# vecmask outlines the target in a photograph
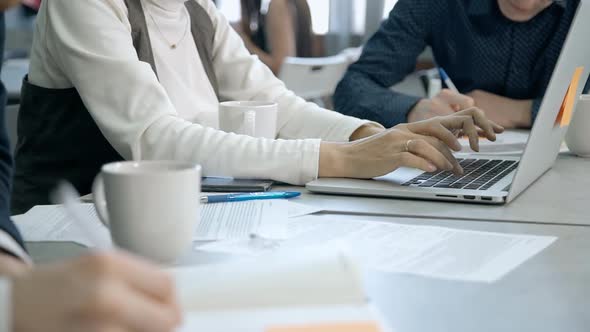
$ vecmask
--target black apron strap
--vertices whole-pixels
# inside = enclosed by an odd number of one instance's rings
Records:
[[[125,3],[128,9],[128,17],[132,30],[132,38],[134,47],[136,50],[139,60],[150,64],[157,77],[157,72],[152,48],[147,25],[145,14],[140,0],[125,0]]]
[[[215,73],[213,61],[213,49],[215,33],[215,29],[211,20],[207,12],[197,3],[193,0],[189,0],[185,4],[191,19],[191,32],[201,60],[210,83],[219,99],[219,88],[217,79]]]

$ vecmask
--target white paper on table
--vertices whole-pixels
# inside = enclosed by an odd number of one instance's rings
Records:
[[[312,206],[291,201],[285,201],[288,211],[288,217],[291,218],[295,218],[313,214],[320,212],[324,209]]]
[[[305,217],[292,222],[299,228],[309,230],[287,241],[270,240],[254,242],[250,241],[224,241],[199,247],[198,250],[220,252],[244,255],[258,255],[262,253],[288,251],[315,248],[316,251],[341,249],[345,250],[369,268],[384,271],[414,274],[445,279],[481,282],[493,282],[499,279],[553,243],[558,238],[549,236],[537,236],[462,230],[431,226],[417,226],[401,224],[365,221],[338,221],[315,217]]]
[[[217,240],[247,238],[252,234],[265,234],[265,236],[276,238],[285,238],[286,231],[284,228],[288,220],[288,210],[284,208],[286,202],[279,200],[256,200],[243,202],[202,204],[201,219],[195,231],[194,240]]]
[[[183,268],[172,269],[181,307],[186,311],[221,310],[237,310],[247,308],[272,308],[280,306],[326,305],[349,304],[364,304],[366,299],[358,266],[352,258],[339,252],[330,250],[314,255],[295,253],[268,256],[264,259],[248,258],[228,263],[201,265]]]
[[[343,324],[359,322],[372,322],[380,327],[379,317],[368,304],[362,285],[361,275],[354,261],[348,257],[336,252],[325,252],[314,255],[293,254],[268,256],[264,259],[246,259],[227,264],[218,264],[177,269],[173,271],[180,303],[185,314],[184,325],[179,331],[187,332],[192,331],[224,332],[239,331],[266,332],[275,327],[285,327],[324,323],[335,324]]]
[[[313,218],[309,219],[302,217],[300,218],[292,218],[280,228],[280,234],[274,234],[280,236],[257,235],[246,238],[242,238],[219,241],[202,244],[198,244],[194,249],[203,251],[212,252],[243,255],[248,256],[256,256],[269,253],[271,251],[278,251],[287,246],[287,244],[299,247],[306,247],[301,242],[307,232],[312,232],[320,226]],[[293,242],[284,242],[285,239],[292,239],[295,238]]]
[[[479,153],[486,154],[492,154],[503,155],[508,154],[510,155],[523,153],[530,133],[528,130],[509,130],[501,134],[497,135],[497,140],[494,142],[484,139],[479,140],[480,149]],[[473,153],[469,145],[469,140],[465,138],[458,139],[463,147],[461,153]]]
[[[95,235],[92,237],[98,239],[107,246],[112,243],[109,231],[99,220],[93,204],[81,204],[81,210],[87,212],[89,221],[87,225],[77,225],[67,214],[64,208],[59,205],[53,205],[35,206],[25,214],[13,217],[15,223],[19,229],[25,241],[32,242],[72,242],[89,247],[96,245],[86,236],[87,232],[91,232]]]
[[[207,240],[249,238],[250,234],[259,233],[271,238],[284,238],[287,233],[286,227],[288,219],[288,210],[284,207],[287,202],[277,201],[256,201],[232,203],[205,204],[201,205],[201,219],[200,223],[195,222],[195,240]],[[87,213],[89,222],[84,231],[72,220],[61,205],[36,206],[23,215],[13,217],[25,240],[29,242],[72,242],[90,247],[94,246],[86,236],[87,232],[92,232],[105,243],[111,244],[110,234],[108,229],[101,223],[97,215],[93,204],[81,204],[81,208]]]

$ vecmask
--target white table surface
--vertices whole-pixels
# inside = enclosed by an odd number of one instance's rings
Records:
[[[303,194],[299,201],[303,203],[319,207],[326,211],[353,214],[380,216],[410,216],[428,218],[476,220],[487,221],[507,221],[552,224],[590,225],[590,159],[579,158],[569,153],[562,153],[553,168],[534,183],[514,201],[507,205],[496,206],[462,203],[426,201],[401,199],[315,194],[309,192],[305,189],[285,186],[277,186],[274,190],[301,190]]]
[[[499,281],[491,284],[442,280],[418,276],[376,272],[367,272],[365,286],[369,296],[396,332],[450,331],[457,332],[487,331],[552,332],[556,331],[587,332],[590,325],[590,261],[588,257],[590,250],[590,227],[576,226],[464,221],[452,220],[412,219],[381,217],[367,217],[336,215],[335,218],[373,220],[428,225],[443,225],[455,228],[487,231],[559,236],[558,241],[510,273]],[[30,251],[37,262],[48,262],[80,254],[86,251],[77,245],[58,243],[34,243],[29,246]],[[194,252],[189,260],[197,264],[217,262],[232,259],[228,255]]]
[[[417,276],[378,272],[369,272],[366,276],[366,286],[369,296],[383,313],[396,332],[450,331],[455,332],[488,331],[551,332],[555,331],[588,332],[590,323],[590,222],[588,215],[590,177],[586,174],[590,167],[590,160],[577,158],[566,154],[560,157],[554,168],[534,184],[515,201],[507,206],[490,206],[389,199],[319,195],[308,193],[302,188],[276,186],[277,190],[302,189],[305,194],[297,201],[340,213],[331,213],[333,218],[370,220],[444,226],[455,228],[487,231],[558,236],[559,240],[497,282],[490,284],[442,280]],[[50,262],[86,252],[80,246],[64,243],[33,243],[28,246],[36,262]],[[233,259],[229,255],[194,252],[186,262],[201,264]],[[411,215],[419,218],[396,218],[395,215]]]

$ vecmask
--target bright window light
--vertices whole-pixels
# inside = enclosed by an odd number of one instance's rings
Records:
[[[223,15],[227,18],[229,22],[239,22],[241,19],[241,9],[240,0],[217,0],[217,6]]]
[[[313,31],[317,34],[324,34],[328,33],[329,29],[330,5],[330,0],[308,0],[308,5],[309,3],[312,19]],[[217,6],[224,16],[231,22],[238,22],[241,18],[241,10],[240,0],[217,0]],[[364,16],[363,18],[363,25],[364,23]]]
[[[366,11],[366,7],[367,1],[363,0],[355,0],[353,3],[353,33],[359,34],[363,34],[365,31]]]
[[[307,0],[310,8],[312,19],[313,30],[315,34],[321,34],[319,35],[327,34],[329,30],[330,6],[330,1],[326,0]]]
[[[390,12],[393,8],[397,2],[399,0],[385,0],[384,7],[384,14],[383,18],[385,19],[388,18]]]

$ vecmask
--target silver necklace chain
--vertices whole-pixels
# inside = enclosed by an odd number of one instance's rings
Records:
[[[171,49],[176,49],[179,44],[184,40],[189,30],[190,20],[187,19],[187,23],[185,27],[185,29],[181,38],[175,43],[171,42],[165,35],[162,31],[159,26],[149,9],[145,8],[148,13],[156,28],[165,42],[169,45]]]

